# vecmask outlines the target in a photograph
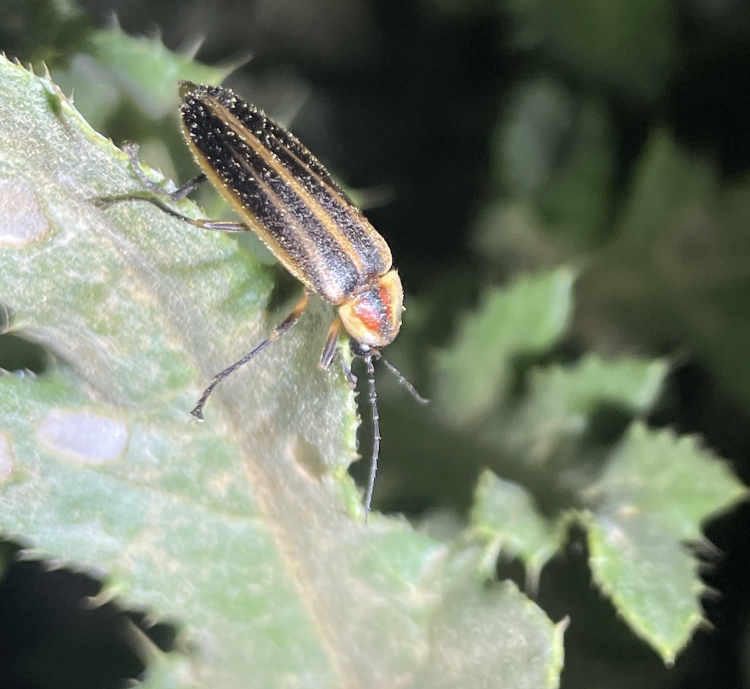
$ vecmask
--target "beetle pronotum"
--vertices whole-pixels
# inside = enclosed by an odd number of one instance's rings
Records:
[[[380,349],[392,342],[400,329],[404,293],[387,244],[320,163],[294,136],[226,88],[196,85],[186,81],[180,82],[182,132],[203,173],[171,194],[148,180],[138,164],[136,145],[126,147],[134,169],[149,191],[173,201],[180,199],[208,178],[240,217],[242,222],[219,222],[190,218],[175,211],[155,196],[134,194],[104,197],[95,201],[103,208],[120,201],[139,200],[150,202],[173,216],[204,229],[235,232],[252,230],[260,237],[286,269],[304,284],[304,294],[288,316],[253,350],[215,376],[191,413],[202,420],[204,406],[217,385],[291,328],[305,311],[312,293],[338,307],[338,314],[330,327],[318,367],[327,371],[336,355],[342,327],[349,333],[351,353],[364,359],[367,368],[374,435],[373,451],[365,505],[365,520],[369,516],[379,455],[380,437],[373,359],[381,359],[419,403],[427,403],[398,371],[380,355]],[[344,364],[347,379],[353,384],[357,381]]]

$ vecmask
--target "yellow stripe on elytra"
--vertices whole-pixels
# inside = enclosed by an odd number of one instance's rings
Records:
[[[392,258],[390,250],[385,240],[363,216],[359,210],[334,187],[330,186],[324,179],[303,160],[298,157],[294,151],[288,150],[289,155],[312,177],[331,194],[348,213],[354,217],[360,228],[367,236],[371,243],[375,245],[383,258],[384,267],[386,272],[391,268],[392,262]]]
[[[203,153],[194,143],[186,130],[186,140],[197,161],[201,162],[201,166],[214,188],[219,190],[250,230],[257,234],[287,270],[313,292],[318,292],[318,288],[313,282],[310,275],[303,273],[301,268],[309,268],[292,257],[287,252],[281,245],[275,236],[268,231],[265,226],[232,190],[228,188],[224,180],[220,178],[216,171],[211,165],[202,163],[205,159]]]
[[[274,170],[286,185],[290,187],[311,211],[316,218],[353,263],[358,273],[363,276],[367,276],[367,270],[362,259],[351,240],[341,231],[335,221],[313,196],[287,169],[262,142],[257,139],[227,108],[214,98],[206,97],[206,103],[222,121],[228,124],[242,140],[252,147],[255,152]],[[329,186],[325,185],[329,191],[334,191]]]
[[[305,282],[309,282],[330,301],[335,304],[339,303],[345,296],[341,287],[335,279],[326,279],[327,271],[322,271],[317,268],[325,263],[321,249],[311,237],[302,224],[290,213],[286,209],[287,207],[283,200],[245,159],[238,160],[243,167],[253,178],[266,197],[285,217],[286,229],[292,233],[301,245],[308,258],[308,261],[302,261],[302,270],[307,273]],[[314,276],[321,285],[315,285]],[[315,276],[309,275],[314,272]]]

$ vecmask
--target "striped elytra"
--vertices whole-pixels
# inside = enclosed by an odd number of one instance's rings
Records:
[[[386,243],[319,162],[296,138],[253,106],[241,100],[231,90],[215,87],[186,85],[181,106],[182,128],[191,150],[204,171],[247,225],[260,236],[284,266],[310,290],[338,306],[371,287],[391,269],[391,253]],[[401,304],[394,304],[395,311],[400,312]]]

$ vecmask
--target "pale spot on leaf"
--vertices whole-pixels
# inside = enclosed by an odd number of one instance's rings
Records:
[[[49,230],[49,223],[34,191],[25,185],[0,178],[0,246],[11,246],[18,247],[23,246],[39,239]]]
[[[87,412],[79,412],[52,410],[41,423],[38,434],[40,442],[51,451],[65,456],[76,461],[88,464],[102,464],[119,459],[125,449],[129,435],[127,428],[122,422]]]

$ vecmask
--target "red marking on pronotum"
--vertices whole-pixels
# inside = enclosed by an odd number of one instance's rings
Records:
[[[358,319],[371,331],[383,331],[386,321],[383,314],[378,310],[377,305],[367,298],[363,298],[357,302],[354,311]]]

